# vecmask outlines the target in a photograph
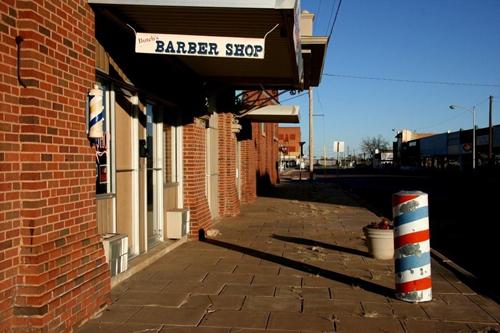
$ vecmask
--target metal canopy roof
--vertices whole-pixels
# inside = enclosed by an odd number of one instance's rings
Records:
[[[280,25],[267,36],[265,46],[265,59],[239,59],[162,55],[148,55],[148,57],[174,57],[196,75],[205,80],[226,83],[236,88],[249,89],[264,86],[277,89],[300,89],[303,83],[302,58],[299,39],[296,20],[298,8],[297,0],[248,0],[242,1],[226,0],[88,0],[95,10],[106,12],[108,18],[110,14],[124,25],[128,24],[138,32],[191,35],[258,38],[263,38],[276,24]],[[120,36],[116,36],[116,40],[120,40]]]
[[[245,119],[257,122],[276,123],[299,123],[299,106],[295,105],[269,105],[248,112],[244,115]]]

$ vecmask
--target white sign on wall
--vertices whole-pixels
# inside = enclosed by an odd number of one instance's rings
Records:
[[[333,148],[333,152],[342,153],[344,152],[344,141],[334,141]]]
[[[135,49],[136,53],[160,54],[184,56],[193,56],[216,57],[253,59],[264,59],[265,49],[265,38],[249,38],[227,37],[188,35],[165,34],[147,33],[136,33],[136,42]]]

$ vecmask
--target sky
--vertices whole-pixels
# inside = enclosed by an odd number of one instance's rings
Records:
[[[394,141],[395,131],[406,128],[420,132],[440,133],[472,128],[472,112],[464,110],[476,107],[476,126],[488,127],[488,96],[494,96],[493,124],[500,124],[500,0],[343,0],[328,48],[323,73],[339,75],[397,79],[415,81],[432,81],[497,85],[491,86],[414,83],[347,78],[323,75],[320,86],[314,89],[314,114],[322,115],[313,117],[315,155],[322,155],[325,147],[328,156],[333,156],[333,140],[344,141],[350,152],[360,153],[360,144],[363,138],[381,135],[390,143]],[[327,36],[331,25],[332,8],[336,8],[340,0],[302,0],[301,8],[315,14],[314,35]],[[300,121],[302,141],[309,141],[308,96],[282,94],[282,104],[296,104],[300,106]],[[466,108],[453,110],[448,107],[453,104]]]

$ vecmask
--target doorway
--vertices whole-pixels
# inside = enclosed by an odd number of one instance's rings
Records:
[[[143,197],[141,201],[144,201],[144,220],[146,227],[147,248],[151,248],[159,242],[162,241],[163,217],[161,213],[161,208],[163,205],[163,159],[162,128],[161,114],[153,104],[147,104],[145,107],[145,121],[143,133],[145,137],[142,142],[146,146],[140,149],[141,165],[141,173],[144,184],[140,186]]]

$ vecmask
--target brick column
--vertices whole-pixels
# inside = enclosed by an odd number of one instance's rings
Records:
[[[242,184],[241,187],[242,194],[241,195],[241,203],[250,203],[256,201],[256,182],[257,160],[257,154],[255,141],[252,139],[246,139],[241,142],[241,180]]]
[[[196,237],[199,229],[209,227],[211,223],[211,216],[205,192],[206,181],[205,176],[206,143],[205,128],[204,122],[195,118],[193,123],[184,126],[183,131],[183,138],[184,156],[183,160],[184,174],[184,207],[190,208],[190,232],[192,237]]]
[[[236,180],[236,138],[231,129],[231,125],[233,120],[233,115],[230,113],[221,113],[219,116],[219,121],[218,125],[219,129],[219,212],[220,216],[236,216],[240,211]]]

